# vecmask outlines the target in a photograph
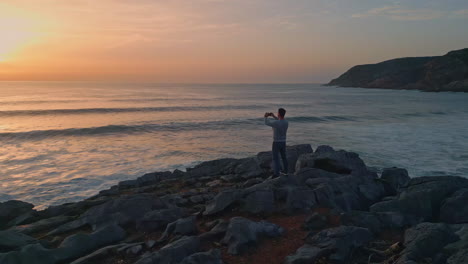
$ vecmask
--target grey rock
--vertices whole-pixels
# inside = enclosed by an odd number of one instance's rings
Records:
[[[269,214],[275,210],[275,203],[274,194],[272,190],[260,190],[249,193],[243,200],[242,210],[255,214]]]
[[[0,231],[0,251],[6,251],[15,250],[16,248],[20,248],[26,245],[35,243],[38,241],[34,238],[29,236],[13,230],[6,230],[4,231]]]
[[[382,173],[381,178],[386,183],[387,189],[388,194],[393,195],[402,190],[402,188],[403,188],[407,187],[410,181],[410,178],[406,169],[398,168],[394,167],[392,168],[388,168],[384,169]]]
[[[454,254],[452,255],[448,258],[446,263],[449,264],[455,264],[468,263],[468,248],[465,248],[458,251]]]
[[[221,251],[218,249],[213,249],[211,250],[206,252],[202,252],[193,254],[188,257],[187,257],[180,263],[183,264],[223,264],[223,262],[221,258]]]
[[[458,238],[450,228],[446,224],[440,223],[429,223],[421,223],[405,231],[404,242],[405,249],[402,251],[401,256],[398,261],[398,263],[405,263],[405,261],[412,261],[419,262],[427,258],[433,257],[443,248],[450,243],[455,242]]]
[[[306,185],[310,185],[313,186],[314,181],[312,180],[315,180],[315,182],[319,183],[327,182],[331,179],[338,178],[344,175],[336,173],[335,173],[316,168],[310,167],[304,167],[297,171],[295,178],[297,178],[300,183],[309,183]],[[316,181],[319,179],[321,180],[318,182]]]
[[[100,226],[110,223],[116,223],[120,225],[125,225],[134,224],[142,218],[146,213],[154,210],[167,208],[167,205],[160,199],[150,194],[135,194],[137,195],[123,196],[110,200],[103,204],[93,207],[88,210],[78,219],[72,222],[66,224],[50,232],[49,235],[54,235],[73,230],[89,224],[95,230]]]
[[[195,204],[204,202],[204,200],[203,195],[195,195],[190,197],[190,202],[195,203]]]
[[[440,211],[440,219],[447,223],[468,223],[468,188],[464,188],[457,191],[443,202]]]
[[[9,200],[11,201],[1,202],[0,205],[0,229],[3,229],[9,226],[8,223],[12,220],[23,214],[33,212],[34,205],[32,204],[16,200]]]
[[[303,227],[309,230],[319,230],[325,228],[328,224],[328,217],[325,215],[315,212],[306,218]]]
[[[157,210],[151,211],[145,214],[137,223],[137,230],[152,231],[158,230],[166,227],[166,225],[180,218],[188,215],[187,211],[182,208],[175,207],[175,208]]]
[[[202,241],[206,241],[217,240],[221,239],[225,234],[227,230],[229,224],[230,223],[226,221],[221,219],[210,231],[204,233],[199,236]]]
[[[75,216],[80,215],[87,210],[92,207],[103,204],[111,198],[108,197],[99,197],[95,199],[89,199],[81,201],[74,203],[68,203],[60,205],[54,206],[50,206],[44,210],[39,212],[42,218],[50,218],[59,216],[63,215],[70,216]]]
[[[140,253],[142,251],[143,247],[142,245],[136,245],[134,246],[133,246],[127,249],[126,252],[127,254],[131,254],[136,255]]]
[[[242,193],[238,190],[228,190],[220,192],[217,196],[216,194],[215,198],[212,201],[207,204],[206,209],[203,215],[207,216],[209,215],[213,215],[220,212],[224,210],[228,207],[236,202],[238,202],[242,196]]]
[[[184,237],[165,246],[158,251],[147,256],[143,257],[134,264],[174,264],[179,263],[185,258],[199,251],[200,246],[200,242],[199,238],[191,236],[193,237]]]
[[[256,245],[258,240],[258,235],[264,235],[270,237],[276,237],[280,236],[284,233],[284,229],[281,227],[271,223],[263,221],[259,222],[254,222],[245,218],[239,217],[233,217],[230,221],[225,235],[221,243],[228,245],[228,253],[234,255],[238,255],[244,253],[248,248]]]
[[[153,247],[157,242],[154,240],[148,240],[145,244],[146,248],[150,248],[149,249]]]
[[[212,181],[205,184],[209,187],[217,187],[221,185],[222,183],[222,181],[220,180],[216,180]]]
[[[117,254],[118,249],[124,246],[126,246],[129,244],[116,244],[118,245],[113,245],[107,246],[97,250],[90,254],[75,260],[69,264],[92,264],[101,261],[106,258],[114,255]]]
[[[7,225],[9,227],[13,227],[19,225],[27,224],[35,221],[39,218],[38,213],[34,210],[20,215],[8,222]]]
[[[77,234],[67,237],[57,249],[47,249],[39,244],[32,244],[22,247],[20,251],[12,251],[4,254],[0,254],[0,263],[5,264],[51,264],[62,263],[69,260],[81,257],[94,250],[121,240],[125,238],[125,231],[116,225],[111,225],[104,227],[91,234]]]
[[[244,182],[242,185],[243,188],[247,188],[249,187],[260,183],[264,181],[263,180],[262,178],[253,178],[251,179],[250,179]]]
[[[196,178],[205,176],[226,175],[238,175],[244,178],[251,178],[259,176],[263,173],[257,162],[255,158],[234,159],[230,158],[221,159],[204,162],[201,163],[192,168],[187,168],[187,172],[190,177],[194,177]]]
[[[123,189],[141,187],[157,184],[163,180],[169,179],[177,177],[177,174],[173,174],[173,173],[169,171],[165,171],[163,172],[158,172],[148,173],[140,177],[139,177],[135,180],[130,180],[121,182],[120,181],[118,185],[120,189]]]
[[[355,226],[359,227],[368,228],[372,233],[376,234],[380,233],[380,232],[382,228],[382,224],[379,218],[376,214],[368,212],[362,211],[352,211],[344,213],[341,217],[341,222],[343,225],[350,226]]]
[[[341,226],[324,230],[312,236],[307,237],[306,242],[311,245],[315,246],[322,249],[326,249],[332,251],[328,258],[332,263],[346,263],[347,260],[351,252],[355,249],[363,246],[372,240],[373,236],[371,232],[366,228],[347,226]]]
[[[423,221],[422,218],[413,216],[411,215],[407,215],[397,212],[379,212],[374,214],[378,217],[382,227],[386,229],[402,229],[413,226]]]
[[[27,245],[23,247],[20,251],[13,251],[6,253],[0,254],[0,263],[5,264],[55,264],[64,259],[60,254],[53,254],[56,252],[49,249],[44,248],[41,244],[30,244],[32,245]]]
[[[300,144],[302,145],[287,146],[286,149],[286,155],[288,160],[289,168],[289,172],[294,174],[295,170],[295,165],[299,157],[304,154],[313,152],[311,145],[307,144]],[[261,152],[257,154],[257,159],[259,164],[261,168],[267,171],[271,171],[272,165],[272,154],[271,150],[266,152]]]
[[[421,217],[424,221],[437,220],[439,217],[439,209],[442,203],[445,199],[456,191],[463,188],[468,188],[468,179],[452,176],[433,176],[429,177],[422,177],[412,178],[403,192],[399,195],[397,199],[379,202],[371,206],[370,210],[374,212],[399,212],[405,215],[411,215],[417,217]]]
[[[341,150],[339,151],[335,151],[330,148],[326,148],[326,151],[322,150],[326,147],[322,147],[320,151],[316,151],[315,153],[306,154],[302,156],[296,165],[296,173],[300,172],[301,169],[309,167],[310,168],[316,168],[324,170],[330,172],[340,174],[345,174],[358,173],[362,171],[367,171],[367,168],[362,160],[360,159],[358,154]]]
[[[168,224],[163,234],[160,239],[160,241],[166,240],[169,236],[174,235],[193,235],[197,233],[198,231],[196,223],[196,217],[194,216],[189,216],[191,217],[183,218],[179,219],[172,223]]]
[[[319,259],[325,255],[332,253],[332,249],[326,248],[320,248],[312,245],[308,245],[306,244],[298,249],[293,255],[287,256],[285,260],[285,264],[307,264],[314,263]]]
[[[221,180],[225,182],[237,182],[242,180],[244,179],[239,176],[240,175],[231,174],[229,175],[225,175],[220,177]]]
[[[30,224],[18,226],[14,227],[13,230],[26,234],[32,234],[44,231],[52,228],[66,223],[71,221],[75,218],[71,216],[57,216],[55,217],[49,218],[38,221]]]
[[[308,211],[314,207],[317,203],[315,197],[315,192],[308,188],[304,188],[297,187],[293,188],[289,188],[288,190],[286,204],[286,209],[288,212],[299,211],[304,211],[302,212]]]
[[[64,239],[64,241],[60,244],[59,249],[61,249],[65,259],[71,259],[81,257],[90,252],[104,246],[123,240],[126,236],[126,232],[122,228],[115,224],[111,224],[106,226],[105,226],[90,234],[86,234],[80,233],[72,235]]]

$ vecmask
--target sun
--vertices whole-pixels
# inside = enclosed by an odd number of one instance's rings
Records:
[[[12,12],[8,12],[8,10],[2,8],[0,11],[0,61],[4,61],[10,58],[13,54],[23,47],[28,44],[36,38],[37,32],[34,27],[35,27],[36,23],[28,17],[28,15],[24,13]]]

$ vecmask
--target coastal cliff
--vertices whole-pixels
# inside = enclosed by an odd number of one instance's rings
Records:
[[[386,168],[380,174],[368,168],[358,154],[341,150],[337,151],[329,146],[320,146],[314,151],[309,144],[287,147],[288,161],[294,165],[289,176],[271,177],[271,152],[260,152],[256,156],[239,159],[222,159],[204,162],[185,171],[180,170],[149,173],[133,180],[124,181],[83,201],[50,207],[41,211],[34,210],[32,204],[19,201],[0,202],[0,264],[109,264],[113,263],[158,264],[219,264],[256,263],[281,264],[324,263],[445,263],[449,264],[468,263],[468,179],[450,176],[410,178],[406,170],[401,168]]]
[[[329,86],[351,87],[372,88],[397,89],[420,90],[434,92],[450,91],[457,92],[468,92],[468,48],[460,50],[452,51],[443,56],[401,58],[390,60],[375,64],[361,65],[355,66],[337,78],[328,83]]]

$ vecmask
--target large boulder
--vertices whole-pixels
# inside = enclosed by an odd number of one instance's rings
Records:
[[[334,250],[330,248],[322,248],[311,245],[306,244],[298,249],[293,255],[287,256],[285,260],[285,264],[307,264],[314,263],[321,258],[326,255],[330,254]]]
[[[369,212],[363,211],[351,211],[343,214],[340,218],[342,224],[348,226],[353,226],[367,228],[373,233],[375,234],[379,234],[382,228],[382,224],[377,214]]]
[[[457,241],[453,243],[446,245],[442,252],[447,253],[448,257],[449,256],[447,260],[447,264],[449,264],[468,263],[468,224],[463,224],[465,225],[461,225],[455,233],[460,239]]]
[[[418,263],[428,258],[433,258],[447,245],[459,239],[447,225],[442,223],[429,223],[425,222],[418,225],[405,231],[404,242],[405,249],[402,252],[398,262],[402,264],[411,261]]]
[[[12,229],[19,232],[26,234],[32,234],[44,231],[66,223],[71,221],[75,218],[71,216],[65,216],[61,215],[63,216],[58,216],[41,220],[30,224],[13,227]]]
[[[198,231],[196,223],[196,217],[194,216],[189,216],[191,217],[183,218],[179,219],[167,225],[166,229],[160,239],[160,240],[164,240],[168,238],[169,236],[174,235],[193,235],[197,233]]]
[[[248,250],[251,247],[256,245],[260,236],[275,237],[281,236],[285,230],[283,228],[274,224],[265,221],[257,222],[252,221],[245,218],[239,217],[233,217],[230,221],[225,235],[221,243],[228,245],[228,253],[233,255],[237,255],[242,254]]]
[[[187,216],[188,213],[186,209],[182,208],[175,207],[172,208],[156,210],[148,212],[139,220],[138,219],[136,227],[138,230],[149,231],[153,231],[165,228],[167,224],[168,224],[181,218]]]
[[[315,182],[315,184],[344,176],[341,174],[335,173],[316,168],[310,167],[304,167],[296,173],[295,178],[301,183],[307,183],[307,185],[313,186]],[[321,182],[317,181],[317,179],[321,179]]]
[[[317,204],[314,190],[307,188],[295,187],[295,186],[291,188],[287,188],[287,197],[285,205],[286,212],[290,212],[299,211],[306,212],[310,210]]]
[[[125,189],[142,187],[156,184],[163,180],[177,177],[179,175],[173,173],[169,171],[166,171],[162,172],[158,172],[148,173],[141,176],[134,180],[130,180],[122,181],[118,183],[118,188],[121,189]]]
[[[16,200],[9,200],[11,201],[1,202],[0,205],[0,229],[3,229],[9,227],[9,222],[22,215],[33,212],[34,205],[29,203]]]
[[[374,212],[399,212],[405,215],[411,215],[416,217],[420,217],[424,221],[439,220],[439,210],[443,201],[450,196],[456,191],[463,188],[468,188],[468,179],[452,176],[433,176],[431,177],[420,177],[411,179],[408,185],[400,195],[395,199],[383,201],[375,204],[370,207],[370,210]]]
[[[468,188],[464,188],[457,191],[451,196],[446,199],[442,204],[440,211],[440,219],[447,223],[468,223]]]
[[[358,173],[367,171],[367,168],[362,159],[360,159],[358,154],[341,150],[335,151],[330,147],[319,147],[316,152],[302,155],[298,161],[296,165],[296,173],[300,171],[302,168],[306,168],[308,167],[321,169],[330,172],[340,174],[345,174]]]
[[[264,173],[258,164],[256,158],[251,158],[236,159],[230,158],[226,158],[215,160],[203,162],[199,164],[192,168],[187,168],[187,175],[190,177],[195,177],[195,178],[207,176],[230,175],[238,175],[244,178],[254,178],[259,176]]]
[[[119,226],[115,224],[111,224],[106,226],[105,226],[90,234],[79,233],[70,236],[64,239],[57,250],[63,257],[63,259],[72,259],[84,256],[86,254],[104,246],[106,246],[124,239],[127,233]]]
[[[223,262],[221,258],[221,251],[218,249],[212,249],[212,250],[205,252],[201,252],[193,254],[185,258],[180,264],[223,264]]]
[[[149,255],[143,257],[134,264],[177,264],[181,262],[185,258],[199,251],[200,245],[200,238],[192,236],[190,237],[185,236],[180,239],[169,244],[165,246],[158,251]]]
[[[204,216],[213,215],[220,212],[224,210],[231,205],[240,200],[243,194],[241,191],[237,190],[227,190],[217,194],[212,201],[211,201],[207,204],[205,212],[202,214],[206,215]]]
[[[310,144],[300,144],[302,145],[286,146],[286,154],[289,166],[289,172],[294,174],[295,170],[295,165],[298,159],[301,155],[314,152]],[[257,157],[258,161],[261,168],[271,173],[272,167],[272,151],[267,151],[265,152],[258,152]]]
[[[110,223],[115,223],[122,225],[136,224],[146,213],[158,209],[164,209],[169,206],[155,196],[150,194],[137,194],[135,195],[124,196],[110,200],[103,204],[91,208],[76,220],[61,226],[49,233],[49,235],[54,235],[70,231],[86,225],[91,225],[95,231],[100,226]]]
[[[0,231],[0,252],[14,250],[18,248],[20,248],[26,245],[35,243],[38,241],[34,238],[29,236],[13,230],[7,230],[3,231]]]
[[[6,253],[0,253],[0,263],[5,264],[32,264],[30,263],[39,264],[55,264],[59,262],[65,260],[61,254],[55,254],[56,251],[44,248],[41,244],[37,243],[36,244],[32,244],[24,246],[20,251],[13,251]]]
[[[243,203],[242,210],[255,214],[267,214],[272,212],[276,210],[274,192],[271,190],[258,190],[248,194],[242,201]]]
[[[347,226],[341,226],[323,230],[316,234],[312,233],[306,238],[306,242],[311,245],[321,249],[322,251],[328,251],[332,252],[327,258],[333,263],[347,263],[348,258],[353,250],[354,250],[365,245],[372,240],[373,236],[371,232],[366,228]]]
[[[101,228],[91,234],[87,234],[81,233],[72,235],[68,237],[62,242],[58,248],[50,249],[44,248],[40,243],[23,246],[20,251],[13,251],[6,253],[0,255],[0,263],[5,264],[28,264],[32,263],[37,264],[52,264],[61,263],[86,255],[86,254],[104,246],[106,246],[124,239],[126,234],[124,230],[115,224],[112,224]]]
[[[204,233],[199,236],[199,237],[202,241],[203,242],[214,240],[219,241],[225,234],[227,230],[229,223],[228,221],[220,219],[215,225],[214,227],[210,229],[210,231]]]
[[[403,188],[407,187],[410,181],[410,178],[406,169],[398,168],[394,167],[392,168],[388,168],[384,169],[382,173],[381,178],[385,183],[386,188],[387,186],[387,191],[390,195],[394,195],[398,192],[402,190],[402,188]]]

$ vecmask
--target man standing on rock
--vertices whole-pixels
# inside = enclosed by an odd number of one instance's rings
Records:
[[[288,121],[284,119],[286,113],[286,109],[280,108],[278,110],[278,116],[276,116],[272,113],[265,113],[264,117],[266,125],[273,127],[273,140],[272,149],[273,165],[274,177],[279,176],[281,164],[280,163],[280,154],[283,164],[283,173],[288,174],[288,163],[286,155],[286,136],[288,128]],[[269,116],[273,117],[275,120],[268,119]]]

